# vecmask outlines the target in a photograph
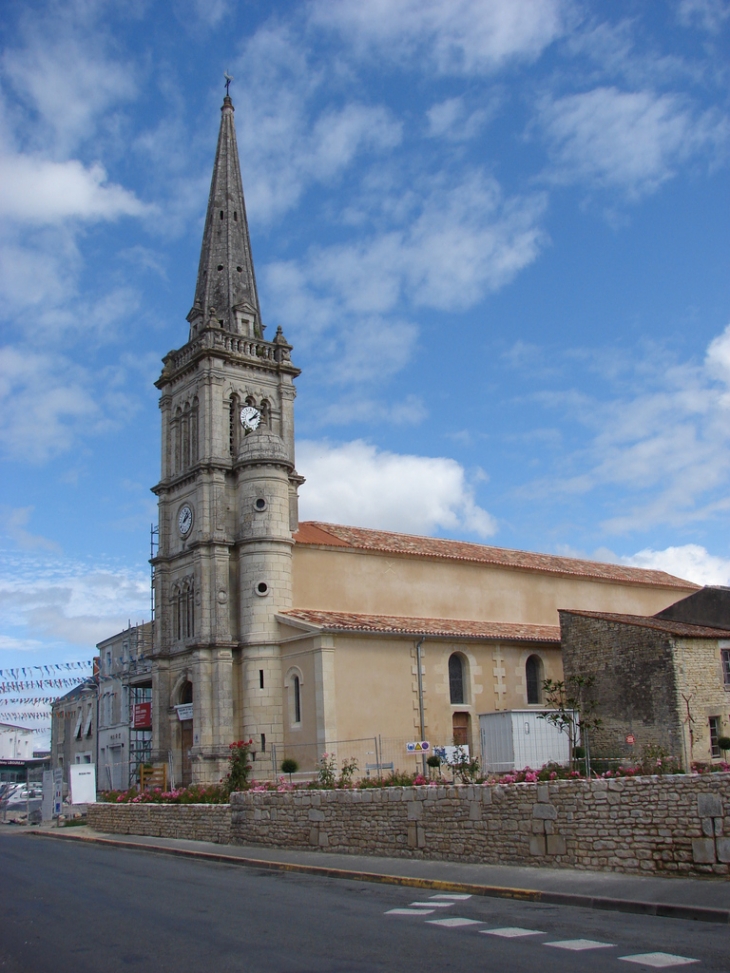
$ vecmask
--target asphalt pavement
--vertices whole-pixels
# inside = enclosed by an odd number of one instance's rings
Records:
[[[244,848],[220,861],[165,851],[158,845],[81,840],[82,834],[56,841],[16,828],[1,828],[0,835],[0,970],[4,973],[116,973],[234,973],[440,973],[475,968],[484,973],[610,973],[690,967],[700,973],[728,973],[730,953],[730,928],[723,924],[617,912],[461,892],[406,887],[387,881],[362,880],[270,867],[271,859],[246,859]],[[439,866],[447,863],[395,861],[394,866]],[[313,854],[328,867],[345,856]]]
[[[237,865],[426,889],[436,892],[460,892],[497,898],[507,898],[551,904],[697,920],[726,924],[730,923],[730,880],[711,876],[698,878],[660,877],[575,869],[453,863],[445,861],[336,854],[319,851],[280,849],[257,846],[224,845],[178,839],[98,833],[85,826],[67,829],[41,828],[29,832],[65,840],[90,842]]]

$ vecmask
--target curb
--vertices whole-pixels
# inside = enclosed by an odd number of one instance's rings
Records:
[[[137,850],[174,857],[181,857],[230,865],[268,870],[316,875],[332,878],[402,886],[442,892],[451,892],[550,904],[696,921],[730,924],[730,910],[696,906],[690,906],[535,890],[393,875],[297,863],[260,860],[211,852],[152,845],[109,838],[44,831],[30,831],[29,835]]]

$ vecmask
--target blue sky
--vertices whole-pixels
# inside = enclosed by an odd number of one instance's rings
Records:
[[[700,582],[730,583],[730,437],[729,4],[720,0],[590,3],[573,0],[317,0],[289,3],[236,0],[5,0],[0,15],[0,446],[3,464],[0,503],[0,668],[89,658],[95,642],[147,616],[149,533],[160,461],[156,380],[162,355],[185,342],[226,70],[235,77],[231,88],[263,318],[271,334],[281,323],[300,368],[297,423],[302,517],[474,540],[504,546],[658,566]]]

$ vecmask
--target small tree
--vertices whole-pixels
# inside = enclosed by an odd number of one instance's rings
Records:
[[[730,737],[726,736],[720,736],[717,741],[719,749],[723,752],[725,760],[727,757],[727,751],[730,750]]]
[[[440,756],[436,754],[432,754],[428,756],[426,763],[433,770],[438,769],[439,777],[441,776],[441,765],[442,761]]]
[[[240,790],[245,789],[252,766],[249,759],[252,746],[252,739],[246,741],[238,741],[229,745],[229,773],[223,782],[228,794]]]
[[[597,704],[590,693],[596,679],[592,676],[570,676],[564,681],[544,680],[543,687],[545,702],[553,709],[538,716],[569,735],[570,765],[572,771],[575,752],[579,739],[585,754],[586,777],[590,776],[590,759],[589,732],[600,727],[603,721],[595,715]]]
[[[291,758],[287,758],[282,761],[281,769],[284,774],[288,774],[291,784],[292,778],[292,774],[296,772],[299,768],[297,761]]]

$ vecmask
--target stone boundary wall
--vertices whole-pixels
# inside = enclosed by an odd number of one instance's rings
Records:
[[[433,786],[331,791],[250,792],[233,794],[231,806],[201,805],[91,805],[88,822],[96,830],[286,848],[318,849],[332,852],[498,864],[512,864],[608,870],[639,874],[730,874],[730,773],[712,775],[651,777],[488,786]]]
[[[100,832],[195,840],[226,844],[231,843],[231,806],[227,804],[195,804],[185,805],[96,803],[88,806],[87,821],[90,827]]]

